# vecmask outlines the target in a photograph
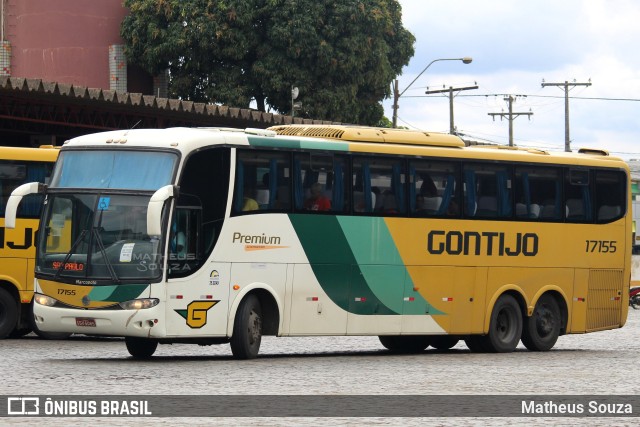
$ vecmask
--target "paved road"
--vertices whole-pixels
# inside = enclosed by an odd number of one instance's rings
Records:
[[[161,345],[151,361],[137,361],[130,358],[121,339],[96,339],[76,335],[66,341],[42,341],[30,335],[21,339],[0,341],[1,378],[0,389],[2,395],[57,394],[85,395],[92,394],[132,395],[167,394],[293,394],[472,394],[476,395],[495,394],[640,394],[640,383],[637,366],[640,362],[640,310],[631,310],[627,325],[621,329],[590,334],[561,337],[553,350],[545,353],[528,352],[522,345],[512,354],[472,354],[462,342],[448,353],[440,353],[430,349],[419,355],[394,355],[384,350],[375,337],[264,338],[259,359],[248,361],[232,360],[229,345],[203,347],[190,345]],[[301,419],[287,420],[259,419],[259,425],[300,425]],[[165,419],[136,425],[183,424],[188,420],[184,419]],[[455,424],[482,425],[481,421],[457,418]],[[415,425],[438,423],[435,419],[419,420],[404,420]],[[359,425],[363,419],[341,419],[341,425]],[[379,424],[407,424],[398,420],[367,420]],[[68,425],[69,421],[47,419],[44,425]],[[216,419],[216,423],[236,425],[238,421]],[[563,423],[584,424],[578,420],[563,419]],[[314,419],[309,426],[329,421]],[[208,419],[195,419],[197,424],[205,424]],[[615,423],[631,425],[629,419]],[[498,423],[508,424],[506,419],[497,419]],[[28,426],[27,420],[13,420]],[[107,425],[118,421],[110,418]],[[453,420],[439,420],[447,424]]]

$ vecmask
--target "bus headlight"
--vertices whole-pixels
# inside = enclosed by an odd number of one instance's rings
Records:
[[[151,308],[159,304],[159,300],[155,298],[146,298],[140,299],[131,300],[119,303],[120,307],[126,310],[135,310],[146,309]]]
[[[35,295],[34,293],[34,300],[37,304],[47,306],[54,306],[57,301],[57,300],[48,296],[41,294],[36,293]]]

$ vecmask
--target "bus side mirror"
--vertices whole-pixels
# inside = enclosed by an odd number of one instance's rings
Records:
[[[147,234],[150,236],[160,236],[162,233],[162,211],[165,201],[172,197],[177,197],[180,189],[176,186],[171,185],[167,185],[157,190],[152,196],[148,204],[147,217]]]
[[[5,213],[5,227],[11,229],[15,228],[18,207],[23,197],[32,194],[44,193],[46,190],[46,185],[38,182],[32,182],[30,183],[23,184],[13,190],[7,202]]]

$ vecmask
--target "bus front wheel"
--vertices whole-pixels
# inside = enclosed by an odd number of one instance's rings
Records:
[[[484,343],[486,348],[489,352],[500,353],[513,352],[517,346],[522,334],[523,324],[522,316],[519,304],[513,296],[505,294],[498,298],[492,311],[488,335],[484,336]]]
[[[18,308],[15,300],[7,290],[0,288],[0,339],[4,339],[15,329],[18,318]]]
[[[241,303],[236,314],[232,336],[230,342],[232,352],[235,358],[240,359],[252,359],[257,357],[261,343],[262,331],[262,312],[260,302],[256,295],[248,295]]]
[[[127,349],[131,356],[137,359],[147,359],[151,357],[155,352],[158,345],[158,341],[152,339],[133,337],[126,337],[125,342]]]
[[[522,334],[522,341],[526,348],[532,351],[548,351],[554,346],[559,336],[561,325],[561,316],[560,309],[556,300],[552,295],[546,294],[541,296],[535,306],[532,316],[526,318]]]

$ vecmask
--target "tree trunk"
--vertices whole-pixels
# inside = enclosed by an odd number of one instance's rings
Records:
[[[257,109],[258,110],[264,112],[266,112],[265,105],[265,97],[263,96],[256,96],[255,101],[256,99]]]

